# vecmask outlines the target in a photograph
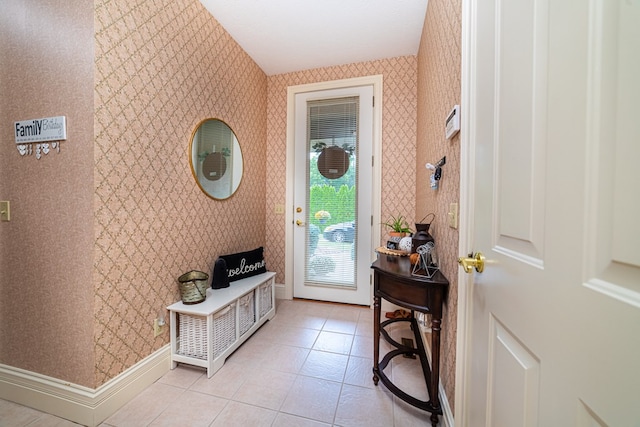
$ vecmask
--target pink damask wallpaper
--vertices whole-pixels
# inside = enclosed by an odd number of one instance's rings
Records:
[[[266,221],[267,262],[270,269],[277,272],[276,283],[284,283],[285,259],[285,230],[284,215],[273,215],[275,205],[285,203],[286,185],[286,137],[287,115],[287,90],[288,86],[382,74],[383,79],[382,168],[382,218],[400,214],[412,219],[415,202],[415,157],[416,125],[417,67],[416,56],[402,57],[309,70],[268,77],[267,161],[269,172],[266,177],[267,182],[266,207],[267,216]]]
[[[429,2],[418,57],[418,91],[417,158],[416,216],[425,211],[436,213],[430,231],[434,236],[442,270],[450,283],[443,321],[441,351],[443,363],[441,374],[442,383],[453,411],[455,405],[455,382],[458,297],[457,280],[458,230],[449,227],[446,221],[450,203],[459,203],[460,142],[459,134],[449,141],[444,138],[444,121],[453,106],[460,103],[461,13],[461,2]],[[430,190],[429,172],[425,167],[426,162],[435,163],[446,155],[446,161],[438,190]]]
[[[261,70],[199,2],[189,0],[132,2],[125,0],[96,1],[95,10],[95,196],[95,250],[93,281],[95,288],[95,384],[102,384],[169,342],[168,332],[153,338],[153,320],[170,304],[179,300],[177,277],[193,269],[210,273],[217,255],[251,249],[264,244],[264,201],[257,195],[265,193],[266,76]],[[205,118],[221,118],[235,131],[242,148],[245,172],[237,193],[225,201],[214,200],[205,195],[196,184],[190,169],[190,137],[197,124]]]

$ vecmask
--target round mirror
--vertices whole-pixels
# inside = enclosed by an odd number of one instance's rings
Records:
[[[215,199],[225,199],[231,197],[239,186],[243,172],[243,160],[241,150],[236,136],[230,127],[223,121],[216,119],[205,119],[197,126],[191,138],[191,169],[197,183],[204,193]]]

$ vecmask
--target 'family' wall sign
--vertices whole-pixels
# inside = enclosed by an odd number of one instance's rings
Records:
[[[39,160],[42,154],[48,154],[52,148],[60,153],[60,141],[67,139],[66,130],[66,120],[65,116],[56,116],[58,117],[41,118],[15,122],[14,126],[15,134],[15,141],[18,150],[21,155],[30,155],[34,153]]]

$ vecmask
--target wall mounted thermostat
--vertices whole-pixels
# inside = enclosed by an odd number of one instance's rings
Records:
[[[460,109],[459,105],[455,105],[447,117],[445,124],[445,134],[447,139],[451,139],[455,134],[459,132],[460,128]]]

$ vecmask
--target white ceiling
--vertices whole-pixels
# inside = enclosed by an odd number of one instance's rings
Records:
[[[417,54],[428,0],[199,0],[262,69],[268,75],[272,75],[308,69]]]

